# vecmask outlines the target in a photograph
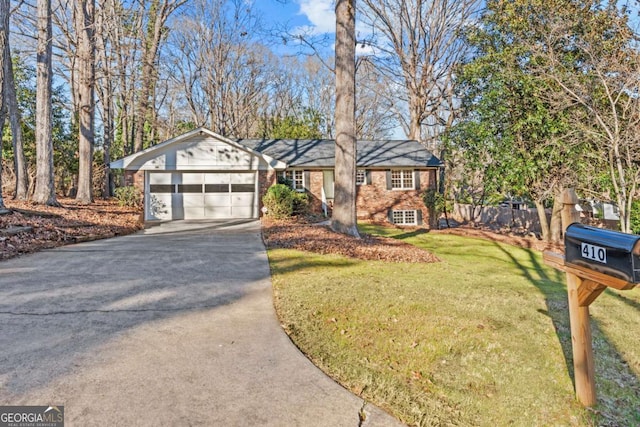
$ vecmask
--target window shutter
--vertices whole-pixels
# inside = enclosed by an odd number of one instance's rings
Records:
[[[303,183],[304,187],[307,192],[310,192],[310,180],[311,182],[310,175],[310,171],[306,170],[303,173],[303,178],[304,182]]]
[[[417,191],[418,190],[421,188],[420,179],[420,171],[418,170],[414,170],[414,187]]]
[[[389,222],[393,224],[394,223],[393,220],[393,210],[390,209],[388,212],[388,218]]]
[[[370,185],[372,184],[371,171],[372,170],[365,170],[365,183],[366,185]]]
[[[422,225],[423,223],[423,219],[422,210],[420,209],[419,208],[416,212],[416,219],[417,225]]]
[[[386,173],[386,182],[387,190],[391,190],[392,188],[391,170],[387,170]]]

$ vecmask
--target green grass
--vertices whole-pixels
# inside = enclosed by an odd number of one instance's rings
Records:
[[[294,341],[315,363],[345,386],[411,425],[515,426],[582,425],[640,425],[640,291],[606,292],[592,306],[592,312],[599,404],[592,410],[584,410],[575,401],[572,380],[571,345],[563,274],[543,265],[540,253],[483,240],[440,234],[403,234],[396,229],[362,226],[364,232],[401,238],[435,253],[443,261],[435,264],[399,264],[348,259],[340,256],[320,255],[280,249],[269,251],[277,310],[282,322]]]

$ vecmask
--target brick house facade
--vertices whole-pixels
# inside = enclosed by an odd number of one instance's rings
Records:
[[[200,128],[146,150],[113,162],[110,167],[125,169],[125,184],[134,186],[144,195],[145,221],[181,219],[220,218],[256,218],[262,215],[262,199],[269,187],[277,182],[279,175],[285,174],[296,179],[297,190],[309,193],[312,212],[330,215],[333,199],[333,176],[334,142],[330,140],[229,140],[204,128]],[[401,225],[428,226],[429,213],[422,200],[424,190],[436,188],[440,161],[415,141],[358,141],[358,157],[357,214],[359,219],[380,222],[389,221]]]

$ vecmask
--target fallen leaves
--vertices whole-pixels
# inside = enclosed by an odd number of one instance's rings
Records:
[[[18,201],[5,197],[5,205],[9,212],[0,216],[0,259],[7,259],[21,254],[34,252],[67,244],[99,239],[132,233],[142,228],[140,212],[130,208],[118,206],[117,200],[99,200],[89,205],[80,204],[71,199],[59,199],[60,207],[43,206],[24,201]]]
[[[362,235],[360,239],[335,232],[325,225],[287,222],[279,222],[263,221],[263,238],[268,248],[285,248],[323,254],[337,254],[352,258],[364,260],[377,260],[391,262],[424,263],[438,262],[440,260],[429,252],[425,250],[395,239],[368,235]]]

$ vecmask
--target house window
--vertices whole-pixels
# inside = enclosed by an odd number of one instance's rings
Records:
[[[415,210],[393,210],[392,213],[392,222],[397,225],[417,225],[417,214]]]
[[[305,191],[304,182],[304,171],[300,170],[291,170],[289,171],[283,171],[281,176],[287,181],[294,190],[299,191]]]
[[[414,189],[414,174],[412,170],[391,170],[391,188],[394,189],[399,190]]]
[[[365,185],[366,183],[366,171],[363,169],[357,169],[356,172],[356,185]]]

